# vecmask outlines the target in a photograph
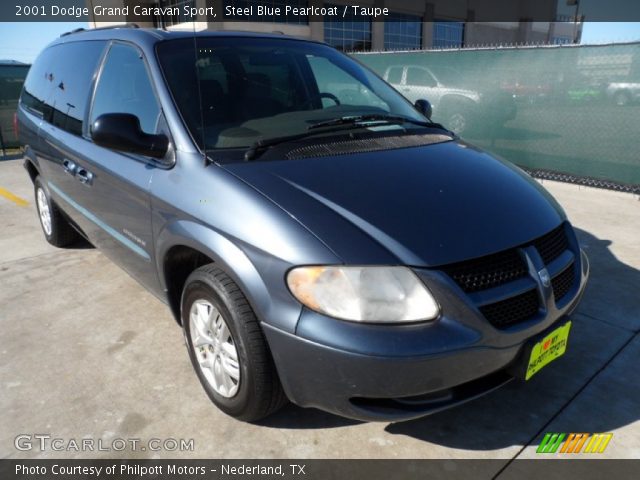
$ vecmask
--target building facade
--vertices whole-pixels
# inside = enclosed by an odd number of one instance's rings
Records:
[[[516,22],[487,22],[492,15],[479,0],[353,0],[220,0],[213,2],[205,0],[103,0],[101,4],[115,6],[138,5],[176,7],[181,12],[184,5],[204,10],[209,7],[208,13],[199,15],[195,21],[179,13],[174,15],[160,15],[136,20],[141,26],[165,28],[171,30],[229,30],[252,31],[269,33],[274,32],[322,41],[345,51],[407,50],[441,48],[459,48],[492,45],[579,43],[582,25],[568,16],[559,22],[531,22],[526,19],[544,16],[553,19],[556,15],[557,0],[540,0],[534,3],[521,0],[497,0],[491,4],[494,12],[497,7],[509,18],[521,18]],[[354,15],[349,11],[345,17],[319,17],[257,15],[257,6],[279,7],[283,10],[288,5],[294,7],[341,7],[354,4],[388,9],[389,15],[382,21]],[[254,13],[239,21],[226,15],[227,7],[244,8],[252,6]],[[105,25],[91,18],[90,25],[95,26]],[[132,21],[124,15],[118,22]]]

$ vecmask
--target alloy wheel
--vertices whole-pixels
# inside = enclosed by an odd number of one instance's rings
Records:
[[[237,394],[241,379],[240,366],[235,342],[226,322],[219,310],[207,300],[199,299],[192,304],[189,315],[191,343],[201,372],[215,392],[226,398],[231,398]]]
[[[45,192],[42,188],[38,188],[37,193],[37,203],[39,215],[41,223],[46,235],[50,236],[52,233],[52,224],[51,213]]]

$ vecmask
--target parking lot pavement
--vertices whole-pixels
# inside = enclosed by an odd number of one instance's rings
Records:
[[[4,458],[163,458],[499,458],[507,465],[514,457],[531,457],[545,431],[614,432],[605,456],[617,458],[637,458],[640,447],[640,394],[637,371],[640,348],[640,245],[637,240],[640,225],[640,203],[637,196],[549,182],[543,183],[567,210],[591,259],[592,279],[575,320],[567,356],[525,384],[514,382],[485,397],[440,414],[405,423],[357,423],[315,410],[290,406],[255,426],[236,421],[219,412],[209,401],[192,372],[181,333],[166,307],[97,251],[84,244],[60,251],[46,244],[37,221],[30,182],[19,161],[0,161],[0,187],[30,202],[24,207],[0,195],[0,315],[0,456]],[[100,438],[108,447],[115,438],[148,440],[154,438],[193,439],[193,451],[109,451],[19,451],[13,446],[16,435],[42,433],[65,439]]]

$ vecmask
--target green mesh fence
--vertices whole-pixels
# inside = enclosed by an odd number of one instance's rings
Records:
[[[640,43],[599,46],[507,48],[353,54],[356,58],[381,75],[411,101],[426,97],[433,105],[433,119],[458,133],[470,142],[543,176],[638,192],[640,185]]]
[[[18,143],[13,130],[13,118],[24,80],[30,67],[26,65],[7,64],[0,61],[0,155],[2,155],[4,149],[17,147]]]

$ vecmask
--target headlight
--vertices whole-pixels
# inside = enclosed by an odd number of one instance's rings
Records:
[[[356,267],[334,266],[311,266],[294,268],[287,275],[287,284],[293,295],[308,308],[335,318],[352,321],[381,323],[426,321],[436,318],[440,310],[435,300],[427,288],[408,267]]]

